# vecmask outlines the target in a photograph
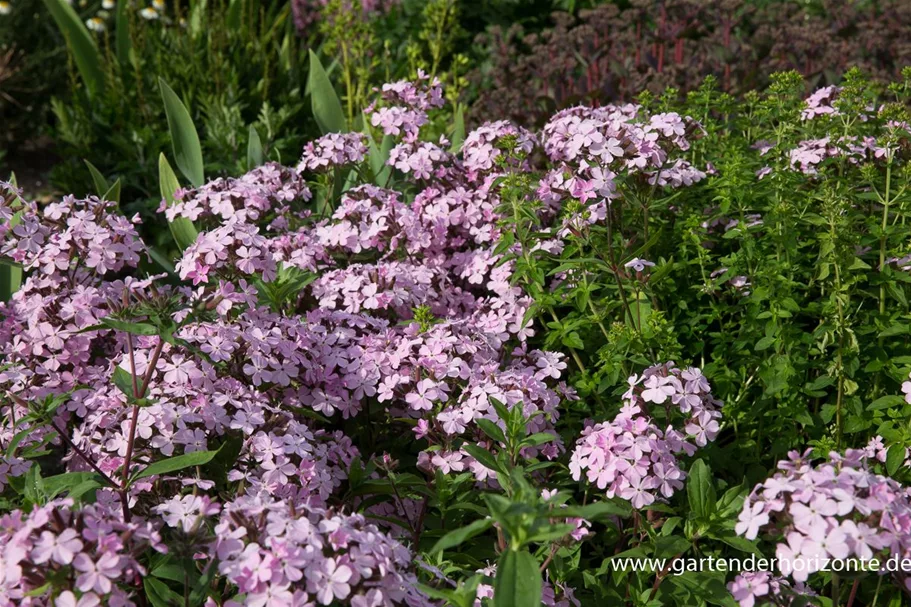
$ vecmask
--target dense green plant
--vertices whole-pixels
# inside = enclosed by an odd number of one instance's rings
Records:
[[[79,192],[92,191],[92,183],[82,161],[89,160],[105,177],[122,179],[124,201],[140,201],[132,209],[150,212],[157,204],[157,166],[159,154],[169,147],[166,111],[159,92],[162,79],[181,97],[200,133],[208,175],[234,174],[247,168],[245,152],[251,136],[258,137],[266,158],[288,161],[296,155],[308,130],[305,96],[306,68],[300,64],[303,42],[293,34],[288,6],[284,2],[203,1],[176,3],[151,20],[126,2],[119,2],[103,22],[104,32],[91,32],[80,23],[59,22],[70,38],[89,36],[83,47],[70,45],[76,58],[71,92],[55,98],[56,134],[66,161],[54,170],[54,182],[63,190]],[[62,0],[47,0],[61,20],[73,15]]]

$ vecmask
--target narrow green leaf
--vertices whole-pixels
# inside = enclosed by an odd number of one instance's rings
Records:
[[[455,113],[454,117],[453,132],[451,140],[451,152],[455,153],[459,152],[466,136],[466,131],[464,119],[464,111],[460,104]]]
[[[100,323],[110,328],[132,334],[146,336],[158,335],[159,331],[157,327],[151,324],[147,323],[124,321],[110,317],[106,317],[100,320]]]
[[[204,168],[200,141],[189,111],[177,95],[163,79],[159,77],[159,83],[166,113],[177,166],[193,186],[198,187],[204,185]]]
[[[148,466],[134,475],[131,482],[147,477],[167,474],[191,467],[205,464],[212,460],[218,451],[197,451],[194,452],[161,460],[153,463]]]
[[[121,66],[125,66],[129,64],[132,42],[130,30],[130,24],[128,12],[130,0],[118,0],[115,15],[115,46],[117,59]]]
[[[110,189],[110,185],[98,169],[88,160],[84,158],[84,161],[91,175],[95,189],[95,193],[101,198]]]
[[[248,170],[251,170],[262,165],[264,161],[262,144],[258,133],[254,126],[250,124],[247,151],[247,166]]]
[[[447,533],[441,537],[429,552],[429,554],[436,554],[457,546],[474,537],[482,533],[493,526],[493,519],[489,518],[477,520],[466,526],[454,530]]]
[[[311,105],[314,117],[320,130],[323,134],[335,132],[347,132],[347,123],[341,103],[328,77],[318,56],[310,49],[309,54],[310,69],[308,79],[308,86],[311,97]]]
[[[182,251],[195,242],[198,233],[192,221],[181,216],[168,223],[169,227],[176,243]],[[174,192],[180,187],[176,176],[174,172],[163,153],[159,157],[159,178],[162,197],[168,206],[172,205]]]
[[[501,556],[498,563],[494,587],[493,607],[541,607],[542,579],[536,559],[526,550],[519,551],[507,550]]]
[[[243,10],[244,0],[230,0],[226,17],[226,26],[231,31],[236,31],[241,25],[241,18],[243,13],[242,8]]]
[[[91,96],[97,95],[104,89],[105,79],[101,61],[101,56],[94,39],[72,6],[64,0],[44,0],[45,4],[67,42],[68,46],[74,57],[78,71]]]
[[[371,170],[374,176],[375,184],[380,187],[386,187],[389,181],[392,167],[386,164],[393,144],[393,138],[387,135],[384,135],[380,145],[378,146],[370,133],[366,125],[364,131],[367,136],[369,144],[369,159]]]
[[[190,13],[188,28],[192,39],[196,40],[203,31],[206,20],[206,13],[208,2],[208,0],[196,0],[192,5]]]
[[[114,202],[119,204],[120,200],[121,190],[121,181],[119,177],[104,194],[101,199]]]

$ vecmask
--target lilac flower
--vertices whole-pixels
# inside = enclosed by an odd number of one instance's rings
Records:
[[[646,267],[654,267],[656,264],[650,261],[637,258],[634,258],[624,264],[624,267],[633,269],[637,272],[643,272]]]

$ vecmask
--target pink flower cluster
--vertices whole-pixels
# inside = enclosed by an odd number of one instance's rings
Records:
[[[755,539],[762,533],[778,540],[776,555],[781,574],[798,582],[805,582],[810,575],[825,568],[831,559],[857,559],[865,562],[877,556],[884,564],[892,555],[902,559],[911,558],[911,491],[892,480],[869,470],[869,456],[876,454],[874,444],[870,450],[849,449],[844,456],[832,452],[826,461],[813,465],[810,450],[802,454],[792,450],[786,460],[779,462],[780,472],[755,487],[745,502],[735,530],[748,539]],[[743,594],[741,606],[752,606],[752,599],[772,591],[771,587],[762,586],[750,596]],[[907,589],[911,589],[911,578],[900,570],[892,573]]]
[[[399,189],[354,184],[343,194],[330,218],[317,218],[304,207],[312,198],[306,177],[366,161],[366,135],[333,133],[307,145],[297,171],[270,163],[236,179],[217,179],[200,188],[178,191],[165,216],[193,220],[200,234],[175,265],[182,284],[174,286],[156,276],[134,279],[144,247],[132,222],[117,214],[114,203],[70,197],[41,209],[31,202],[18,209],[18,192],[0,183],[0,252],[31,269],[21,289],[0,308],[0,390],[11,396],[0,411],[0,443],[6,445],[23,429],[31,430],[19,449],[46,442],[70,472],[90,470],[86,458],[111,478],[122,478],[129,457],[131,472],[164,458],[232,446],[239,455],[226,472],[226,482],[244,488],[245,498],[216,500],[213,480],[197,475],[196,467],[134,482],[123,496],[126,508],[149,516],[143,523],[124,523],[110,506],[92,506],[66,515],[50,532],[83,531],[82,518],[102,518],[120,534],[121,525],[148,525],[149,532],[204,534],[215,516],[222,573],[253,605],[343,601],[351,605],[424,604],[409,575],[407,551],[358,517],[327,511],[359,452],[351,438],[312,419],[356,417],[370,405],[385,407],[383,423],[410,426],[424,447],[417,465],[429,474],[471,471],[479,482],[492,482],[490,471],[462,450],[469,442],[497,449],[475,423],[483,418],[503,426],[495,401],[530,418],[526,433],[549,433],[555,439],[525,453],[554,459],[564,450],[555,428],[562,401],[577,397],[563,381],[567,365],[562,354],[531,349],[530,297],[510,280],[514,267],[496,251],[501,238],[497,176],[520,168],[509,159],[531,157],[539,143],[536,135],[505,122],[489,124],[467,136],[460,153],[418,139],[429,112],[443,103],[440,84],[423,77],[418,83],[398,82],[383,87],[381,103],[367,111],[373,126],[397,141],[389,158]],[[602,468],[598,427],[589,430],[572,460],[576,479],[584,467],[593,481],[643,504],[674,491],[683,477],[675,456],[713,439],[720,413],[700,373],[663,364],[632,380],[626,407],[614,424],[631,436],[616,437],[617,483]],[[545,150],[558,165],[547,202],[544,219],[555,220],[561,197],[613,192],[613,172],[642,173],[643,184],[663,170],[690,170],[670,156],[687,148],[691,121],[672,114],[640,117],[638,107],[563,112],[545,131]],[[115,583],[78,581],[34,593],[36,606],[58,592],[131,595],[136,566],[121,552]],[[689,417],[684,431],[657,429],[647,405],[666,403]],[[23,428],[28,405],[51,396],[62,397],[50,423]],[[116,380],[126,371],[144,385],[143,406],[134,408]],[[0,488],[32,464],[13,455],[0,458]],[[39,579],[23,575],[18,587],[27,593],[41,587]],[[114,494],[101,490],[98,504],[112,502]],[[0,540],[9,543],[16,530],[6,526]],[[20,220],[12,229],[3,226],[18,212]],[[138,323],[130,334],[117,323]]]
[[[44,598],[31,591],[46,585],[68,588],[57,597],[55,605],[77,605],[73,590],[80,593],[79,605],[107,605],[127,607],[135,604],[128,599],[135,587],[147,573],[138,559],[148,547],[162,553],[168,552],[153,525],[145,521],[123,522],[119,515],[119,505],[108,498],[111,494],[101,493],[97,504],[74,510],[72,500],[57,500],[35,508],[26,514],[18,510],[0,518],[0,605],[38,606],[46,604]]]
[[[584,477],[612,498],[617,496],[630,501],[635,508],[642,508],[662,498],[669,498],[682,486],[686,475],[679,465],[678,456],[682,453],[691,456],[701,447],[714,439],[719,429],[720,402],[711,395],[709,383],[699,370],[694,368],[680,370],[671,363],[649,367],[641,377],[634,376],[629,379],[630,388],[624,395],[624,407],[612,421],[594,425],[584,430],[572,453],[569,468],[574,480]],[[654,419],[662,412],[668,424],[663,432]],[[685,420],[682,432],[673,426],[681,415]]]
[[[361,162],[366,157],[367,147],[364,135],[360,133],[330,133],[318,139],[307,143],[300,161],[297,167],[298,172],[309,171],[323,171]]]
[[[159,212],[164,212],[169,221],[183,217],[195,222],[201,219],[217,218],[222,221],[233,220],[251,223],[273,215],[280,216],[288,213],[291,202],[311,199],[312,195],[305,181],[296,172],[271,161],[238,178],[218,178],[195,190],[177,190],[173,204],[167,206],[163,200]]]
[[[77,275],[90,271],[100,274],[137,265],[141,254],[146,250],[138,237],[134,224],[139,222],[138,214],[131,220],[112,212],[117,207],[116,203],[101,200],[95,197],[78,201],[72,196],[65,197],[61,202],[52,203],[40,211],[34,203],[25,201],[15,209],[11,208],[14,198],[20,200],[17,191],[8,184],[0,182],[0,221],[3,225],[0,229],[0,255],[22,264],[25,269],[37,269],[46,275],[54,275],[70,270]],[[18,216],[18,222],[10,230],[9,223],[14,215]]]
[[[431,78],[419,70],[417,82],[405,80],[384,84],[381,89],[382,106],[378,108],[376,102],[364,110],[374,128],[378,127],[385,135],[402,138],[405,144],[416,144],[421,128],[428,122],[428,113],[431,109],[442,107],[444,102],[441,82],[436,78]]]
[[[793,586],[786,579],[764,571],[739,573],[727,586],[733,597],[741,607],[753,607],[764,604],[774,605],[780,607],[787,607],[793,604],[805,604],[805,597],[812,597],[817,596],[813,590],[801,582],[796,582]]]
[[[312,605],[350,605],[354,607],[369,607],[384,605],[428,606],[433,604],[416,587],[416,577],[410,571],[412,556],[405,547],[384,534],[358,514],[348,515],[309,507],[291,508],[286,502],[275,500],[264,492],[246,495],[226,504],[214,531],[213,552],[217,558],[219,572],[245,595],[243,602],[228,600],[227,606],[286,605],[290,607]]]

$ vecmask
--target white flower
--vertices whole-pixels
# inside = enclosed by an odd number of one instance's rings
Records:
[[[141,10],[140,14],[144,19],[149,20],[155,20],[159,17],[158,13],[155,9],[150,7],[146,7]]]
[[[99,17],[93,17],[85,21],[88,29],[100,33],[105,31],[106,27],[104,21]]]
[[[106,10],[111,10],[115,8],[116,4],[115,0],[103,0],[102,3],[102,8]]]
[[[8,15],[12,12],[12,7],[10,3],[4,0],[0,0],[0,15]]]

